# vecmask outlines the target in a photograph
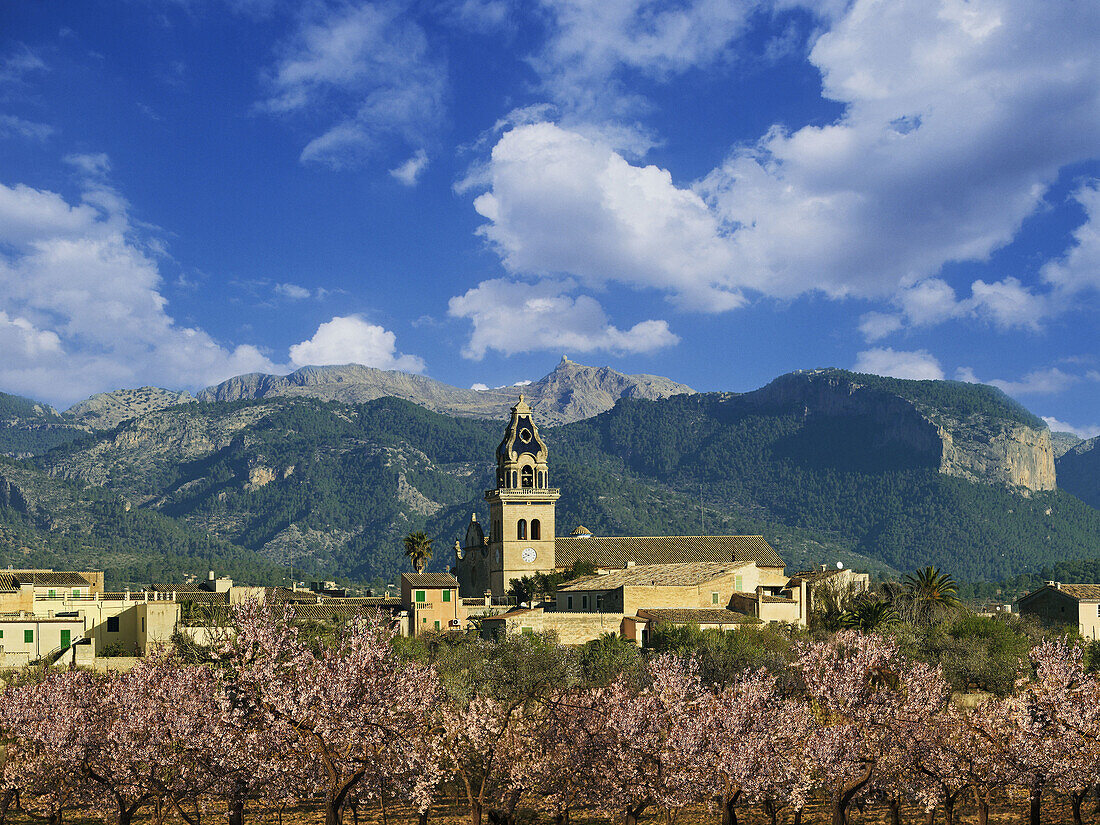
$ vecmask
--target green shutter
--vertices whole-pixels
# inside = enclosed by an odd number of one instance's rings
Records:
[[[440,622],[441,621],[437,620],[434,623],[434,629],[438,631],[439,629],[440,631]]]
[[[34,631],[31,629],[24,629],[24,642],[27,644],[32,644],[34,640]]]
[[[446,589],[442,591],[442,602],[451,602],[451,590]]]
[[[712,605],[719,605],[719,599],[720,595],[716,592],[712,592]]]
[[[743,585],[743,580],[741,575],[735,575],[735,588],[738,592],[742,591]]]
[[[78,597],[82,594],[79,588],[74,588],[72,594],[74,597]]]
[[[52,589],[51,588],[48,592],[48,597],[51,598],[56,598],[56,590]]]
[[[421,590],[417,590],[415,593],[415,602],[422,603],[426,602],[426,595],[425,591]]]
[[[4,632],[1,628],[0,630],[0,639],[3,639],[4,637]]]
[[[60,632],[60,646],[63,648],[67,648],[70,646],[71,636],[71,631],[68,629],[62,629]]]

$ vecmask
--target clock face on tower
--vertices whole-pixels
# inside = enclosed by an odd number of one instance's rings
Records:
[[[526,563],[533,563],[536,559],[537,555],[535,549],[528,547],[523,550],[521,556],[522,560]]]

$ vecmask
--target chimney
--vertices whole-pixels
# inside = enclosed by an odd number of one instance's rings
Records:
[[[1049,587],[1054,587],[1056,583],[1053,581],[1045,581],[1045,585]]]
[[[819,567],[819,572],[824,572],[828,569],[826,564],[820,564]]]
[[[215,575],[215,571],[211,570],[208,573],[208,581],[212,581],[211,582],[215,581],[216,577]]]
[[[626,561],[624,569],[628,569],[632,568],[636,566],[636,562],[634,561]]]
[[[1061,590],[1062,586],[1062,582],[1055,582],[1054,585],[1057,589]]]

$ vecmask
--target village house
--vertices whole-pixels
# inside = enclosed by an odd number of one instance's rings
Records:
[[[1083,638],[1094,640],[1100,638],[1100,584],[1074,584],[1048,581],[1044,586],[1018,599],[1019,613],[1024,616],[1030,615],[1038,618],[1046,625],[1075,627]]]

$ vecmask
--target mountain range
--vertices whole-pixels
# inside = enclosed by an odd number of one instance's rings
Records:
[[[793,567],[838,559],[889,576],[931,563],[970,579],[1000,579],[1064,560],[1100,558],[1100,528],[1093,443],[1051,434],[1042,421],[993,387],[944,381],[904,381],[829,369],[790,373],[750,393],[699,393],[666,378],[629,375],[563,360],[548,376],[527,386],[468,391],[419,376],[348,366],[303,369],[288,376],[244,375],[191,395],[152,388],[102,394],[61,413],[33,401],[0,394],[0,450],[14,456],[0,464],[0,563],[107,567],[119,582],[157,579],[210,565],[267,580],[295,571],[365,582],[388,581],[403,567],[401,536],[420,528],[436,538],[435,568],[447,567],[452,544],[491,483],[491,460],[509,408],[522,391],[534,408],[550,447],[553,484],[563,489],[557,524],[566,531],[579,522],[602,534],[764,533]]]

